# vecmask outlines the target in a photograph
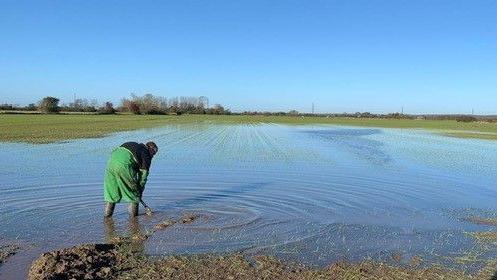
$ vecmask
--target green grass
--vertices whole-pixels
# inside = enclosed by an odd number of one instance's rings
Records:
[[[175,118],[167,118],[156,116],[113,115],[0,115],[0,141],[15,142],[42,143],[48,143],[70,139],[102,137],[110,133],[137,129],[155,127],[174,122]]]
[[[453,121],[414,120],[392,119],[365,119],[343,118],[305,117],[275,116],[223,116],[201,115],[166,116],[124,115],[84,115],[62,114],[56,115],[14,114],[0,114],[0,141],[9,142],[48,143],[72,139],[102,137],[111,133],[139,129],[163,126],[173,124],[206,122],[211,123],[271,123],[303,125],[308,124],[330,124],[352,126],[393,128],[420,129],[426,129],[453,137],[486,139],[497,140],[497,124],[491,123],[460,123]]]

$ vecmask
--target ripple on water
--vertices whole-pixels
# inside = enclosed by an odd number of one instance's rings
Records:
[[[329,126],[297,127],[277,125],[212,125],[199,123],[194,125],[173,125],[157,129],[115,134],[107,138],[78,140],[59,144],[22,146],[26,153],[14,157],[10,151],[18,146],[11,144],[0,144],[0,157],[11,164],[0,170],[0,214],[2,226],[1,233],[6,237],[26,240],[40,248],[52,248],[58,245],[103,241],[110,231],[126,235],[135,230],[151,231],[156,224],[168,218],[178,219],[186,212],[198,213],[201,217],[193,224],[176,224],[153,234],[143,246],[147,253],[162,254],[237,251],[252,253],[273,253],[291,259],[302,259],[307,262],[321,264],[341,258],[358,259],[366,257],[385,258],[392,252],[401,251],[407,255],[423,254],[433,261],[439,261],[433,254],[456,254],[474,244],[462,232],[482,228],[446,214],[448,209],[454,210],[476,208],[495,213],[495,186],[490,179],[497,170],[494,163],[497,151],[487,144],[451,140],[418,132],[408,133],[396,130],[340,128]],[[161,151],[154,160],[144,199],[156,212],[152,217],[141,216],[137,225],[128,223],[125,205],[118,205],[113,224],[104,224],[102,218],[102,184],[106,161],[113,147],[127,140],[145,141],[154,139]],[[466,163],[475,158],[479,159],[479,168],[472,168]],[[453,156],[462,144],[466,147],[463,153]],[[429,157],[429,151],[435,151],[436,160]]]

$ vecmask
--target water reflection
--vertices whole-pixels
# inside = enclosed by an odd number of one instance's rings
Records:
[[[323,130],[307,130],[304,132],[313,136],[318,137],[336,146],[337,145],[358,157],[372,162],[375,164],[386,164],[391,161],[391,157],[387,153],[383,151],[384,143],[367,137],[370,136],[377,135],[382,133],[382,130],[378,129],[327,129]]]
[[[129,217],[126,231],[120,234],[116,229],[115,220],[111,217],[106,217],[103,222],[104,224],[104,230],[105,242],[113,244],[118,243],[123,244],[128,247],[129,250],[134,253],[145,253],[145,242],[147,238],[147,234],[143,231],[138,217]]]

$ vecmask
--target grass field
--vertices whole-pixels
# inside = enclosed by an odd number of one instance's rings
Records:
[[[0,114],[0,141],[7,142],[50,143],[69,139],[102,137],[108,134],[116,132],[139,129],[163,126],[170,124],[205,122],[214,123],[259,123],[302,124],[328,124],[369,127],[426,129],[453,137],[486,139],[491,140],[497,140],[497,124],[480,122],[474,123],[461,123],[454,121],[415,120],[401,119],[364,119],[342,118],[306,117],[276,116],[241,116],[189,115],[176,116],[148,115],[80,115],[67,114],[52,115],[15,114]]]

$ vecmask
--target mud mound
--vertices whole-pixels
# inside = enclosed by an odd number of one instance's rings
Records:
[[[83,245],[42,254],[38,259],[34,261],[29,272],[28,280],[34,280],[86,279],[113,279],[117,274],[116,267],[119,263],[117,251],[115,245],[109,244],[95,244],[91,245]]]

